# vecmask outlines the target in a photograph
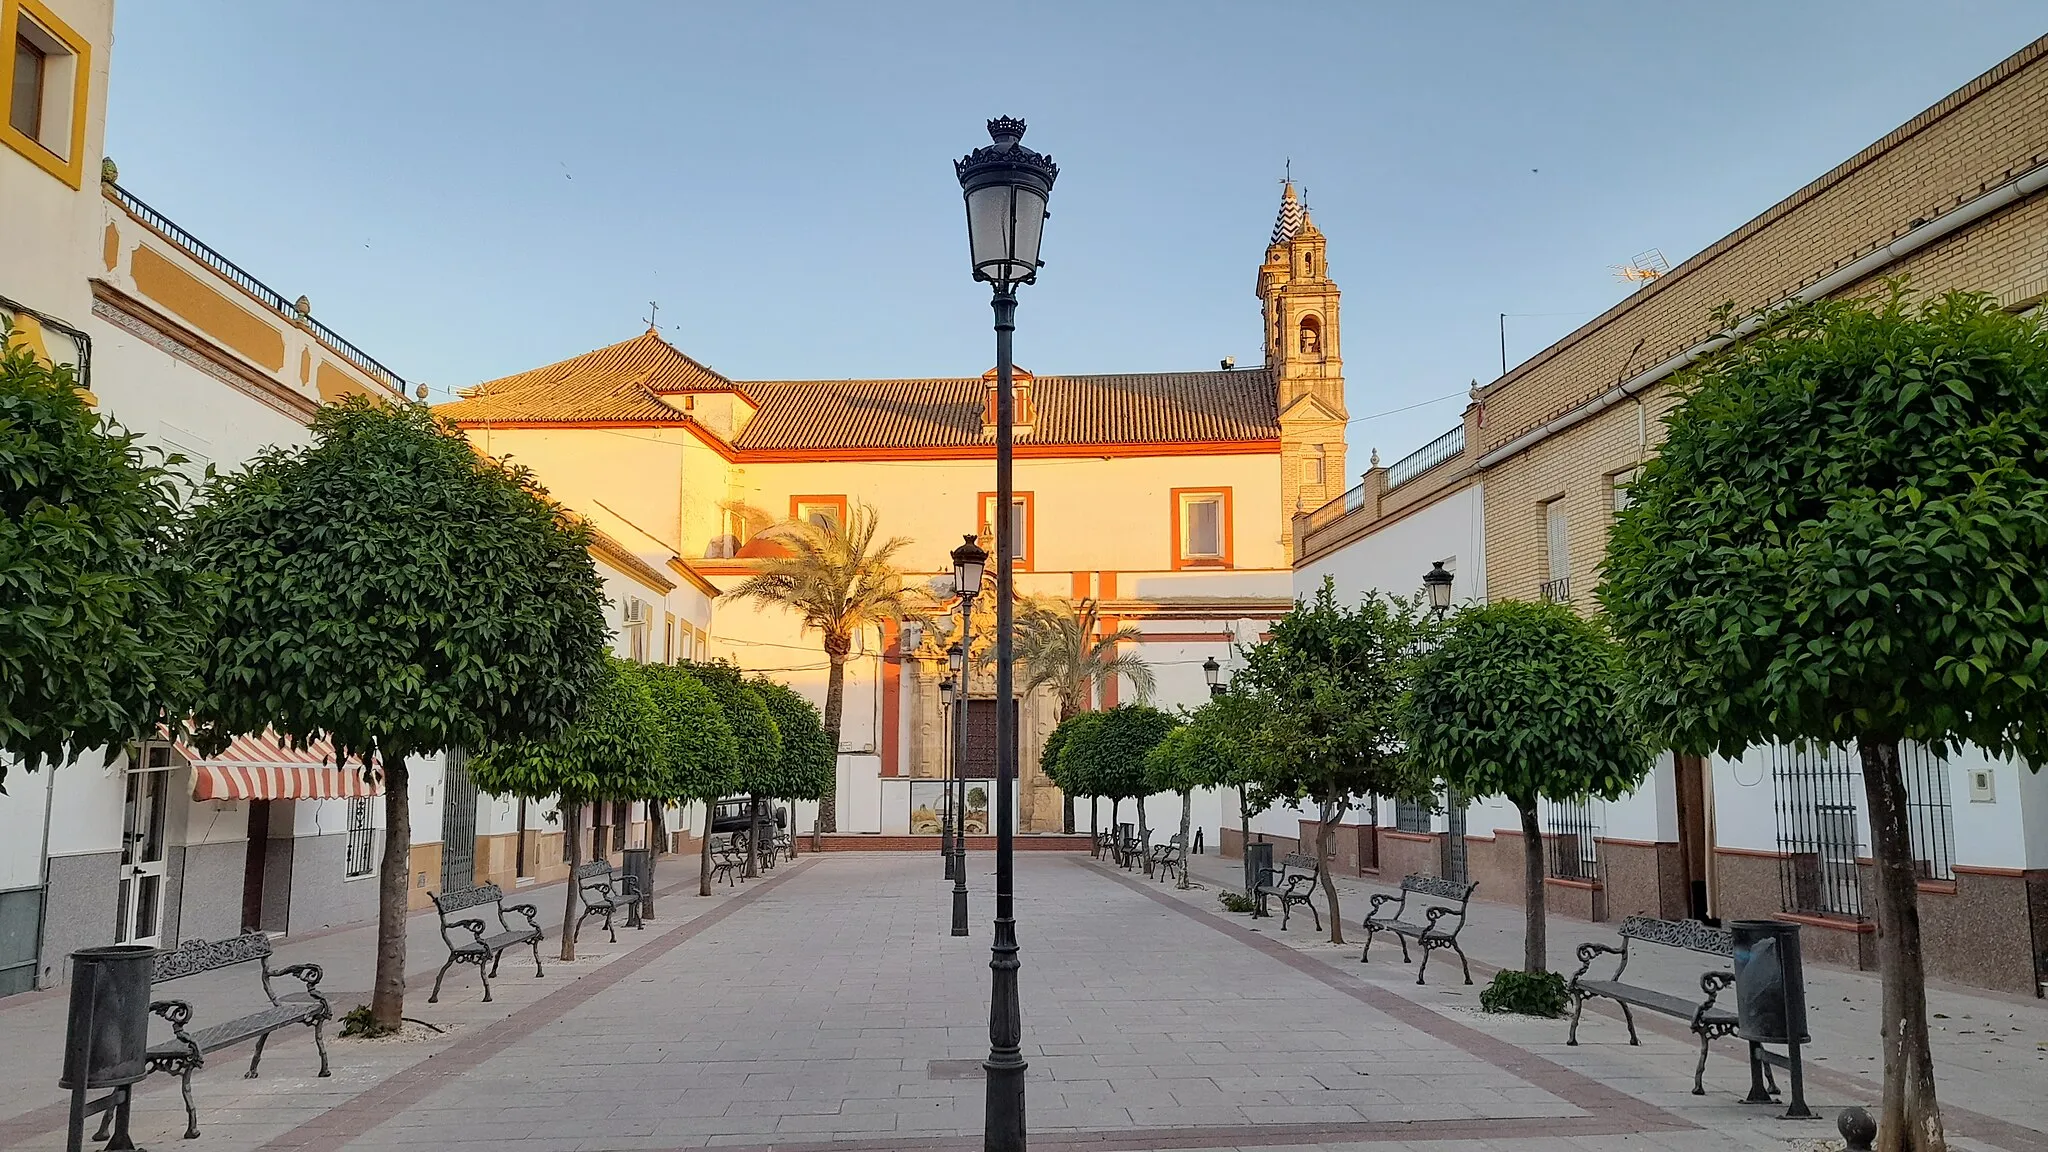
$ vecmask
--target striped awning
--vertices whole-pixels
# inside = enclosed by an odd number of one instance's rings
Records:
[[[217,756],[203,757],[181,740],[177,750],[191,762],[193,800],[217,800],[369,797],[383,794],[382,780],[367,781],[358,762],[337,767],[334,749],[326,740],[314,741],[301,748],[287,748],[269,732],[259,736],[238,736]]]

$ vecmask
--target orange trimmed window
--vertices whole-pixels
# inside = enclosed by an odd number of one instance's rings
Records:
[[[0,72],[5,83],[0,96],[6,103],[6,117],[0,121],[0,141],[73,188],[83,188],[83,162],[90,90],[91,48],[84,38],[57,18],[40,0],[0,0]]]
[[[1033,563],[1035,533],[1033,493],[1012,491],[1012,552],[1016,569],[1031,570]],[[997,505],[995,492],[982,492],[978,498],[978,525],[981,532],[993,540],[993,526]]]
[[[812,523],[821,527],[841,527],[847,523],[847,497],[843,495],[797,495],[790,498],[790,520]]]
[[[1232,535],[1232,489],[1225,488],[1173,489],[1171,493],[1174,546],[1173,568],[1206,567],[1230,567],[1233,562]]]

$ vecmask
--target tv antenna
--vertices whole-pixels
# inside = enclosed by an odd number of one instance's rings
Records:
[[[1671,266],[1659,249],[1653,248],[1633,256],[1626,264],[1612,266],[1617,278],[1625,282],[1644,283],[1657,279],[1670,272]]]

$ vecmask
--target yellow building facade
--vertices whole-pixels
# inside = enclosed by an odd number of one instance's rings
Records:
[[[1267,362],[1255,367],[1106,375],[1016,375],[1016,582],[1022,593],[1099,603],[1105,629],[1132,626],[1159,683],[1154,703],[1169,707],[1204,699],[1203,660],[1226,662],[1291,605],[1289,568],[1292,515],[1341,489],[1345,455],[1340,290],[1329,274],[1326,241],[1288,186],[1256,279]],[[750,571],[749,542],[778,519],[844,518],[858,504],[875,508],[883,534],[906,537],[905,566],[946,595],[952,549],[966,535],[986,535],[994,509],[993,372],[912,380],[734,380],[699,363],[650,332],[543,368],[477,385],[440,411],[464,425],[482,450],[529,464],[558,497],[655,564],[681,560],[727,589]],[[929,646],[894,630],[865,637],[849,670],[839,807],[843,829],[882,833],[906,832],[914,782],[948,773],[949,725],[937,688],[944,668]],[[780,612],[719,604],[700,652],[782,677],[822,701],[823,650]],[[1058,718],[1049,691],[1020,700],[1021,820],[1028,831],[1058,830],[1061,798],[1037,768],[1038,750]],[[976,729],[993,721],[992,683],[977,682],[965,721]],[[1132,698],[1122,682],[1104,692],[1103,705]]]

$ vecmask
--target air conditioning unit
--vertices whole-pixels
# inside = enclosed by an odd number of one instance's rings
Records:
[[[649,622],[649,608],[646,602],[637,598],[633,598],[628,600],[624,607],[622,621],[625,627],[643,626]]]

